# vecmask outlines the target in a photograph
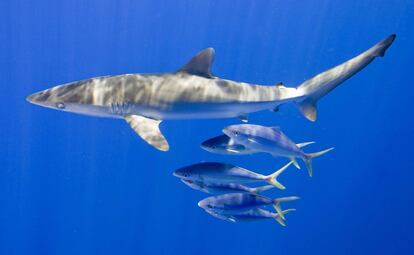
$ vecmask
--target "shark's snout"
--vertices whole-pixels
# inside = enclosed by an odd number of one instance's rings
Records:
[[[33,93],[35,94],[32,94],[26,97],[26,101],[27,101],[34,104],[36,103],[37,95],[37,93]]]
[[[31,103],[34,104],[44,106],[50,106],[49,97],[50,99],[50,92],[49,90],[45,90],[43,91],[37,92],[30,95],[26,97],[26,100]]]
[[[54,88],[48,89],[34,93],[26,97],[26,100],[31,103],[34,104],[45,107],[50,108],[61,110],[63,110],[67,107],[66,102],[67,98],[64,92],[65,92],[65,87],[63,86],[58,89]]]

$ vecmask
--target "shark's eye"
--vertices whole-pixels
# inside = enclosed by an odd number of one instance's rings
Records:
[[[207,205],[208,208],[213,208],[213,206],[211,205]]]
[[[58,102],[60,103],[56,103],[56,107],[60,109],[65,109],[65,104],[62,102]]]
[[[237,131],[233,131],[233,134],[237,136],[238,134],[239,136],[239,132]]]

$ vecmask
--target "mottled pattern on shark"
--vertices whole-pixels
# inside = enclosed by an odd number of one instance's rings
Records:
[[[272,86],[258,85],[222,79],[214,76],[211,71],[211,67],[214,57],[214,50],[209,48],[202,51],[194,57],[177,72],[161,74],[132,74],[98,77],[65,84],[41,91],[26,97],[29,102],[50,108],[64,111],[96,116],[125,119],[140,137],[159,150],[165,151],[169,149],[168,143],[159,129],[160,120],[173,119],[228,118],[239,117],[245,122],[249,113],[265,110],[277,110],[279,105],[289,102],[296,103],[304,116],[311,120],[316,120],[316,101],[354,74],[362,69],[378,56],[383,56],[386,50],[395,39],[395,35],[391,35],[360,55],[334,68],[320,74],[296,87],[287,88],[280,83]]]

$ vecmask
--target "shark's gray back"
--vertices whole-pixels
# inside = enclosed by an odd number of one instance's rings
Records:
[[[189,103],[249,103],[274,101],[280,98],[280,90],[275,86],[267,86],[253,85],[216,78],[209,78],[183,73],[172,73],[173,74],[150,75],[130,74],[92,79],[90,86],[94,87],[96,98],[94,104],[105,106],[118,103],[131,103],[144,106],[167,108],[176,104]]]

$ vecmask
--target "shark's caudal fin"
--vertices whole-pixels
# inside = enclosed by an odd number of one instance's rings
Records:
[[[144,140],[149,144],[161,151],[169,151],[169,145],[167,141],[160,131],[159,126],[162,120],[155,120],[147,118],[142,116],[134,115],[125,116],[125,120],[136,133]]]
[[[285,226],[286,226],[286,224],[283,218],[278,213],[275,215],[275,219],[280,225]],[[297,210],[295,209],[291,208],[293,209],[287,209],[282,211],[282,214],[283,216],[291,212],[293,212]]]
[[[261,186],[253,188],[250,189],[250,192],[256,194],[258,194],[267,190],[269,190],[275,188],[275,186],[273,185],[264,185],[266,186]]]
[[[312,158],[314,158],[322,155],[334,149],[334,147],[332,147],[330,148],[319,152],[311,153],[307,153],[304,160],[308,170],[309,175],[311,178],[313,174],[312,163]]]
[[[317,75],[312,78],[307,80],[297,87],[299,94],[303,95],[303,98],[297,102],[298,107],[301,112],[308,120],[315,121],[317,117],[317,101],[322,97],[331,91],[343,82],[361,70],[374,60],[375,58],[384,56],[385,52],[395,39],[397,35],[392,34],[361,54],[335,67]]]
[[[280,217],[284,220],[285,220],[284,214],[281,208],[281,203],[283,202],[287,202],[296,200],[300,199],[299,197],[295,196],[292,196],[288,197],[283,197],[274,199],[273,204],[273,206],[276,211]]]
[[[285,189],[285,186],[280,183],[277,179],[277,177],[287,169],[292,163],[292,161],[290,161],[290,162],[272,174],[268,176],[265,177],[265,180],[270,184],[280,189]]]

